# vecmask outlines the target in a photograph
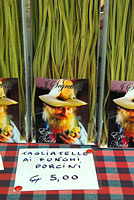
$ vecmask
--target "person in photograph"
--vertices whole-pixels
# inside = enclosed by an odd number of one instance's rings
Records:
[[[114,102],[117,106],[117,115],[115,119],[115,117],[110,119],[109,124],[109,128],[111,136],[111,146],[118,147],[134,147],[134,87],[131,87],[125,95],[125,96],[118,98],[113,100]]]
[[[12,120],[11,121],[8,117],[7,109],[9,105],[10,106],[14,104],[15,104],[19,103],[15,101],[6,97],[4,93],[3,86],[2,82],[0,80],[0,142],[13,143],[18,143],[20,140],[20,133],[19,131]]]
[[[38,127],[42,127],[37,130],[42,134],[47,135],[47,137],[45,137],[44,142],[52,142],[68,144],[87,144],[87,138],[88,136],[86,131],[81,122],[77,120],[76,111],[77,107],[86,105],[87,103],[76,98],[74,94],[74,89],[73,84],[70,80],[66,80],[60,79],[55,84],[49,93],[44,95],[39,96],[39,97],[43,102],[43,113],[41,117],[42,119],[42,124],[44,125],[39,125],[41,120],[40,117],[37,123],[38,123]],[[45,131],[41,128],[45,127]]]

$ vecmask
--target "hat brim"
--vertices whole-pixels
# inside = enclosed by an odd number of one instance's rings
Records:
[[[48,94],[49,95],[42,95],[38,97],[44,102],[52,106],[58,107],[62,107],[63,106],[68,107],[79,106],[86,105],[87,103],[78,99],[72,99],[64,100],[60,100],[55,97]]]
[[[15,101],[11,99],[7,98],[0,98],[0,106],[9,105],[17,104],[18,102]]]
[[[134,102],[131,101],[131,100],[124,97],[122,97],[120,98],[114,99],[113,101],[118,105],[124,108],[129,109],[134,109]]]

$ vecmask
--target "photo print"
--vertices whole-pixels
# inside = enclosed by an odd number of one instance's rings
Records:
[[[133,147],[134,147],[134,81],[111,81],[110,95],[109,110],[109,124],[108,143],[108,147],[126,148]]]
[[[36,123],[36,143],[52,143],[69,144],[73,144],[86,145],[88,141],[88,135],[87,131],[88,121],[88,79],[79,79],[75,80],[61,79],[51,79],[37,78],[36,81],[35,107]]]
[[[3,143],[19,143],[20,141],[19,120],[19,107],[18,88],[18,79],[16,78],[0,78],[0,142]]]

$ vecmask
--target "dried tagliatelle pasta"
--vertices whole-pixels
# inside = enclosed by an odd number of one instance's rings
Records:
[[[101,139],[101,142],[103,145],[107,143],[109,126],[108,113],[108,106],[111,80],[122,81],[134,81],[134,72],[133,68],[134,64],[134,55],[133,57],[134,51],[134,17],[133,13],[134,7],[134,0],[122,0],[121,2],[117,0],[109,0],[109,4],[108,25],[107,41],[106,58],[106,70],[105,87],[104,92],[103,115],[104,127]]]
[[[95,118],[94,116],[95,112],[96,90],[96,85],[97,53],[98,38],[99,28],[99,7],[100,1],[96,0],[64,0],[42,0],[38,1],[36,0],[31,2],[32,30],[32,66],[34,81],[33,87],[32,102],[32,110],[34,122],[35,124],[35,112],[34,108],[36,87],[36,78],[38,77],[42,78],[61,79],[89,79],[88,102],[89,107],[88,124],[88,142],[93,142],[95,138]]]
[[[22,11],[21,0],[0,0],[0,79],[2,82],[2,87],[6,96],[8,97],[9,96],[13,98],[11,99],[17,99],[18,104],[8,107],[8,109],[9,113],[8,113],[10,120],[15,120],[19,130],[20,134],[20,140],[18,141],[23,141],[26,139],[25,122],[25,111],[26,113],[25,107],[26,103],[25,102],[25,79],[24,56],[24,49],[23,40]],[[16,141],[11,139],[6,142],[16,142]],[[15,106],[18,106],[17,111]],[[13,132],[12,135],[13,137]]]

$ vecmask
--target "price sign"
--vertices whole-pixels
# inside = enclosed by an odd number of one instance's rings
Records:
[[[20,149],[19,153],[17,169],[16,173],[15,188],[16,191],[20,190],[23,191],[46,190],[71,190],[76,189],[74,190],[89,189],[98,189],[98,183],[94,163],[92,152],[88,153],[87,148],[80,148],[82,149],[76,148],[43,148],[41,149],[35,148],[33,149]]]

